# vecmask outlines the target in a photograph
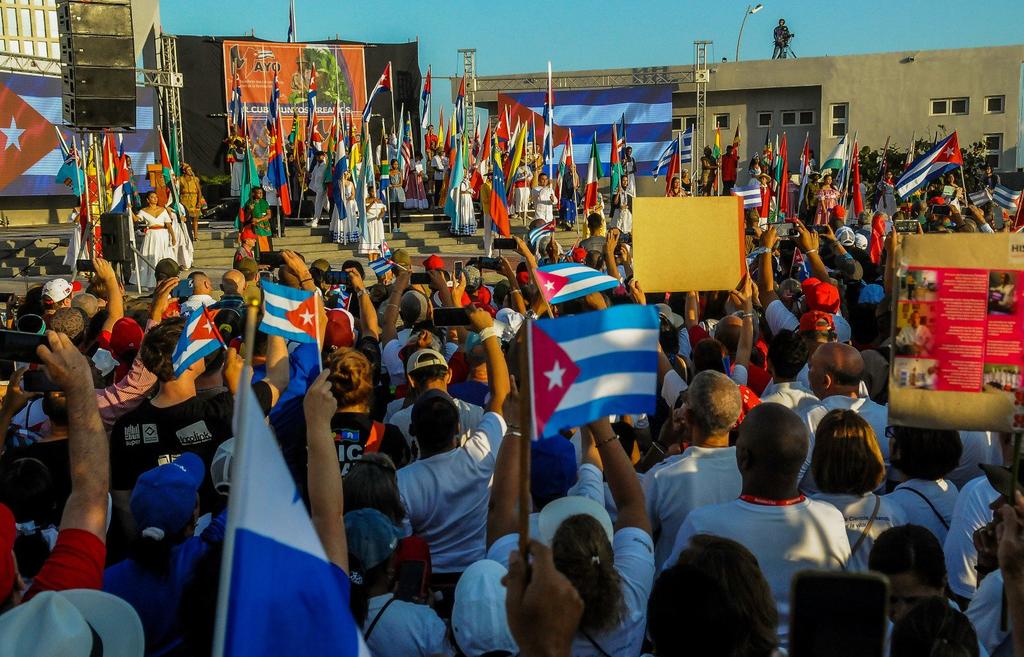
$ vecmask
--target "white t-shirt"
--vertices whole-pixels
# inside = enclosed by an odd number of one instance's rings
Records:
[[[364,634],[380,613],[379,618],[370,636],[365,642],[373,655],[400,655],[404,657],[432,657],[437,655],[452,656],[454,652],[447,638],[447,627],[430,606],[395,600],[380,614],[385,605],[393,598],[393,594],[389,593],[370,598],[368,614],[362,629]]]
[[[652,524],[652,529],[656,537],[655,562],[661,564],[668,558],[679,530],[688,515],[692,510],[705,506],[734,500],[741,493],[742,481],[737,465],[735,447],[709,448],[691,446],[681,454],[671,457],[648,472],[642,479],[648,516]]]
[[[645,634],[647,603],[653,587],[655,575],[654,546],[651,537],[643,530],[633,527],[627,527],[615,531],[612,542],[615,569],[619,575],[626,609],[626,614],[622,624],[612,631],[591,636],[604,652],[615,657],[639,655]],[[518,533],[500,537],[487,551],[487,557],[508,567],[508,557],[512,550],[517,549]],[[572,648],[572,657],[602,657],[602,653],[581,633],[577,633]]]
[[[945,479],[933,481],[914,479],[900,484],[885,497],[894,501],[904,509],[909,524],[920,525],[930,530],[938,539],[941,545],[945,540],[958,494],[957,486]],[[931,506],[920,496],[922,495],[931,502]]]
[[[804,412],[820,402],[808,386],[798,381],[788,382],[770,383],[760,397],[762,403],[777,403],[793,410],[799,414]]]
[[[970,431],[959,431],[962,447],[962,455],[956,468],[945,477],[951,481],[960,489],[978,476],[980,471],[979,464],[1003,464],[1002,450],[996,432]]]
[[[709,534],[734,540],[744,545],[754,554],[769,585],[779,610],[779,635],[784,646],[788,637],[791,579],[796,572],[807,569],[843,569],[849,560],[850,548],[843,516],[833,505],[809,499],[787,506],[773,506],[754,504],[738,499],[727,503],[704,507],[691,512],[679,532],[669,559],[661,565],[662,569],[673,564],[695,534]]]
[[[469,439],[462,447],[415,461],[397,471],[397,482],[401,498],[408,513],[407,523],[412,532],[422,537],[430,547],[433,570],[440,573],[459,572],[484,556],[489,492],[497,451],[507,426],[503,418],[496,413],[487,413]]]
[[[765,309],[765,318],[772,335],[777,335],[781,330],[799,331],[799,319],[785,306],[781,300],[776,299],[771,301]]]
[[[973,535],[976,530],[992,521],[993,515],[990,505],[999,495],[984,475],[967,483],[959,492],[954,506],[949,528],[944,543],[944,553],[950,589],[957,595],[969,598],[974,596],[977,585],[976,575],[977,553],[973,540]]]
[[[480,424],[486,412],[482,407],[457,399],[453,399],[459,413],[460,431],[457,440],[459,445],[464,444]],[[419,454],[419,448],[414,436],[410,434],[409,430],[411,422],[412,404],[394,412],[387,422],[399,428],[413,452],[414,460]]]
[[[864,495],[816,493],[814,499],[832,504],[843,514],[851,550],[863,533],[878,501],[878,510],[865,538],[861,541],[856,553],[852,553],[846,570],[857,572],[868,572],[868,556],[875,540],[883,532],[893,527],[907,524],[906,516],[902,509],[893,501],[871,493]]]
[[[1004,582],[1000,569],[988,574],[979,584],[976,592],[965,613],[974,627],[981,646],[993,657],[1014,657],[1011,633],[1001,630],[1001,614]]]
[[[834,395],[821,400],[817,405],[806,407],[806,413],[804,417],[810,432],[807,456],[800,472],[801,478],[800,489],[807,494],[814,494],[820,492],[813,479],[810,469],[814,445],[814,434],[820,421],[829,411],[837,409],[853,410],[873,428],[887,471],[890,463],[889,450],[889,442],[885,435],[886,428],[888,424],[888,408],[864,397],[857,398]]]

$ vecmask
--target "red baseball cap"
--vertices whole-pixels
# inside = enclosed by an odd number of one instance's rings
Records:
[[[586,261],[587,251],[581,247],[577,247],[572,250],[571,255],[572,260],[577,263],[582,263]]]
[[[423,265],[426,271],[442,270],[446,268],[443,259],[434,254],[424,260]]]
[[[800,332],[823,332],[835,329],[833,318],[831,314],[819,311],[810,311],[803,314],[800,320],[799,327]]]
[[[838,288],[830,283],[823,282],[817,279],[806,279],[802,284],[802,289],[805,296],[808,309],[814,311],[819,311],[830,314],[834,314],[839,310],[840,304],[840,297]],[[811,281],[815,281],[811,285],[807,284]]]
[[[241,231],[239,236],[241,240],[250,239],[257,239],[256,233],[250,228],[246,228]]]
[[[14,515],[6,505],[0,503],[0,599],[6,600],[10,595],[14,587],[16,576],[13,550],[17,532]]]
[[[838,219],[845,219],[846,215],[846,209],[843,205],[838,205],[833,207],[831,212],[834,217]]]
[[[929,199],[928,204],[931,205],[946,205],[946,199],[941,196],[936,196]]]
[[[111,330],[110,345],[110,351],[118,360],[122,360],[124,356],[133,351],[137,351],[140,347],[144,336],[143,330],[135,320],[129,317],[123,317],[116,321]]]
[[[355,342],[354,325],[354,317],[349,311],[342,309],[332,309],[327,312],[327,324],[324,339],[324,348],[341,348],[353,346]]]

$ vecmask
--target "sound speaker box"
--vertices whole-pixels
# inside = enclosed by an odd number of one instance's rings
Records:
[[[113,262],[119,262],[124,263],[132,261],[131,240],[132,225],[129,215],[125,213],[103,213],[100,219],[102,252],[104,259]]]

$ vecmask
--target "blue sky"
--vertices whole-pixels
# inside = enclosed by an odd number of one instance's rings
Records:
[[[457,48],[476,47],[478,72],[482,75],[544,70],[550,58],[556,70],[654,66],[692,63],[694,39],[712,39],[714,60],[733,59],[737,36],[747,3],[733,0],[641,0],[637,2],[505,2],[407,1],[296,0],[299,40],[309,41],[333,37],[374,42],[402,42],[419,38],[421,67],[431,64],[435,75],[453,75],[459,66]],[[749,18],[743,37],[741,59],[768,58],[771,53],[771,29],[782,16],[797,36],[792,45],[798,56],[817,56],[913,49],[951,48],[1020,43],[1023,39],[1024,3],[1019,0],[988,0],[979,6],[965,0],[862,0],[855,2],[830,2],[823,0],[764,0],[764,9]],[[251,0],[222,4],[224,11],[211,11],[212,3],[205,0],[161,0],[161,15],[165,31],[178,34],[235,35],[253,30],[261,38],[285,40],[287,28],[288,0]]]

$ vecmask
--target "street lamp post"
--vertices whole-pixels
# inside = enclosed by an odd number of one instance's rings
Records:
[[[759,3],[755,5],[748,5],[740,28],[736,46],[735,61],[739,61],[740,46],[744,27],[749,16],[757,13],[763,8],[763,4]]]

